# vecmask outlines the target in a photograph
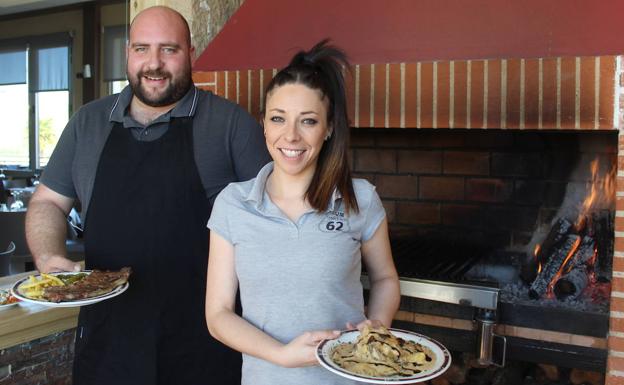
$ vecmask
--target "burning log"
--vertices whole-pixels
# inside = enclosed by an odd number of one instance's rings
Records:
[[[519,275],[523,282],[529,285],[534,281],[537,276],[538,265],[535,261],[533,257],[529,258],[525,258],[526,263],[523,263],[521,266]]]
[[[551,228],[547,236],[540,246],[535,256],[536,261],[542,265],[546,263],[549,257],[560,244],[565,240],[567,235],[573,230],[573,224],[565,218],[560,218]]]
[[[574,255],[568,263],[566,267],[568,272],[580,265],[587,265],[592,263],[592,260],[596,252],[596,243],[594,239],[589,236],[585,236],[582,241],[578,249]]]
[[[598,212],[593,214],[592,219],[592,231],[597,242],[597,257],[595,263],[594,269],[597,279],[603,282],[609,282],[612,269],[613,247],[613,240],[614,230],[613,225],[614,221],[612,217],[611,213]]]
[[[573,229],[573,223],[564,218],[559,218],[550,229],[549,233],[542,243],[543,244],[538,245],[534,253],[534,258],[531,258],[527,263],[522,266],[520,274],[522,280],[528,284],[532,283],[537,278],[538,270],[538,266],[545,264],[554,250],[562,243],[565,238]]]
[[[553,291],[557,299],[563,300],[569,297],[575,298],[578,297],[588,284],[589,279],[586,265],[578,265],[571,270],[571,271],[560,278],[554,285]]]
[[[564,272],[554,285],[553,291],[557,299],[562,300],[570,297],[577,298],[589,283],[589,266],[593,261],[596,250],[595,242],[593,238],[589,236],[585,236],[578,249],[566,265]]]
[[[550,258],[532,283],[529,290],[529,297],[533,299],[540,299],[548,290],[549,286],[555,277],[556,277],[569,255],[574,252],[580,242],[580,236],[572,234],[566,236],[565,240],[555,247],[550,254]]]

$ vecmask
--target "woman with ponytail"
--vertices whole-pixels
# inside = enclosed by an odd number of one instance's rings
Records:
[[[399,284],[390,249],[385,212],[373,185],[362,179],[352,179],[348,159],[349,128],[347,115],[343,69],[349,65],[342,51],[322,41],[310,50],[296,54],[288,66],[277,73],[266,89],[262,120],[268,149],[273,160],[251,181],[230,184],[216,199],[208,226],[211,230],[206,302],[206,319],[211,334],[227,345],[243,353],[242,383],[258,385],[325,385],[354,383],[319,367],[313,352],[320,341],[338,337],[341,329],[383,324],[389,327],[399,303]],[[368,305],[365,310],[360,279],[363,261],[371,283]],[[242,317],[235,313],[236,291],[240,290]]]

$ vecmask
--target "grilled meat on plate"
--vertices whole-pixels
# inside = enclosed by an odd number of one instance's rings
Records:
[[[57,302],[73,301],[95,297],[109,293],[119,286],[126,283],[131,273],[131,268],[125,267],[118,271],[105,271],[93,270],[88,276],[77,282],[64,286],[56,286],[46,287],[43,293],[43,297],[50,302]]]
[[[420,373],[431,368],[435,361],[435,354],[428,348],[419,344],[396,337],[384,327],[372,328],[366,326],[354,343],[347,343],[339,345],[334,349],[331,356],[333,361],[343,368],[351,372],[373,377],[410,376]]]

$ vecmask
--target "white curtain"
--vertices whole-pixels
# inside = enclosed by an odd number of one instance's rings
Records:
[[[126,55],[125,51],[126,45],[126,25],[121,25],[119,26],[115,26],[105,27],[103,32],[104,40],[104,50],[103,54],[104,68],[103,81],[111,81],[126,80]]]
[[[0,51],[0,85],[21,84],[27,83],[26,82],[27,62],[26,49],[22,49],[7,51]]]
[[[65,90],[69,89],[69,84],[68,80],[69,72],[69,46],[60,46],[62,47],[40,48],[34,50],[37,58],[37,87],[35,91],[42,91]]]

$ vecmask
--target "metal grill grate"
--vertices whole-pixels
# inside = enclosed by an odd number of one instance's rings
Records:
[[[466,283],[465,274],[486,254],[487,248],[464,241],[445,239],[425,239],[421,237],[399,237],[391,238],[391,244],[394,260],[400,277],[424,279],[458,283]]]

